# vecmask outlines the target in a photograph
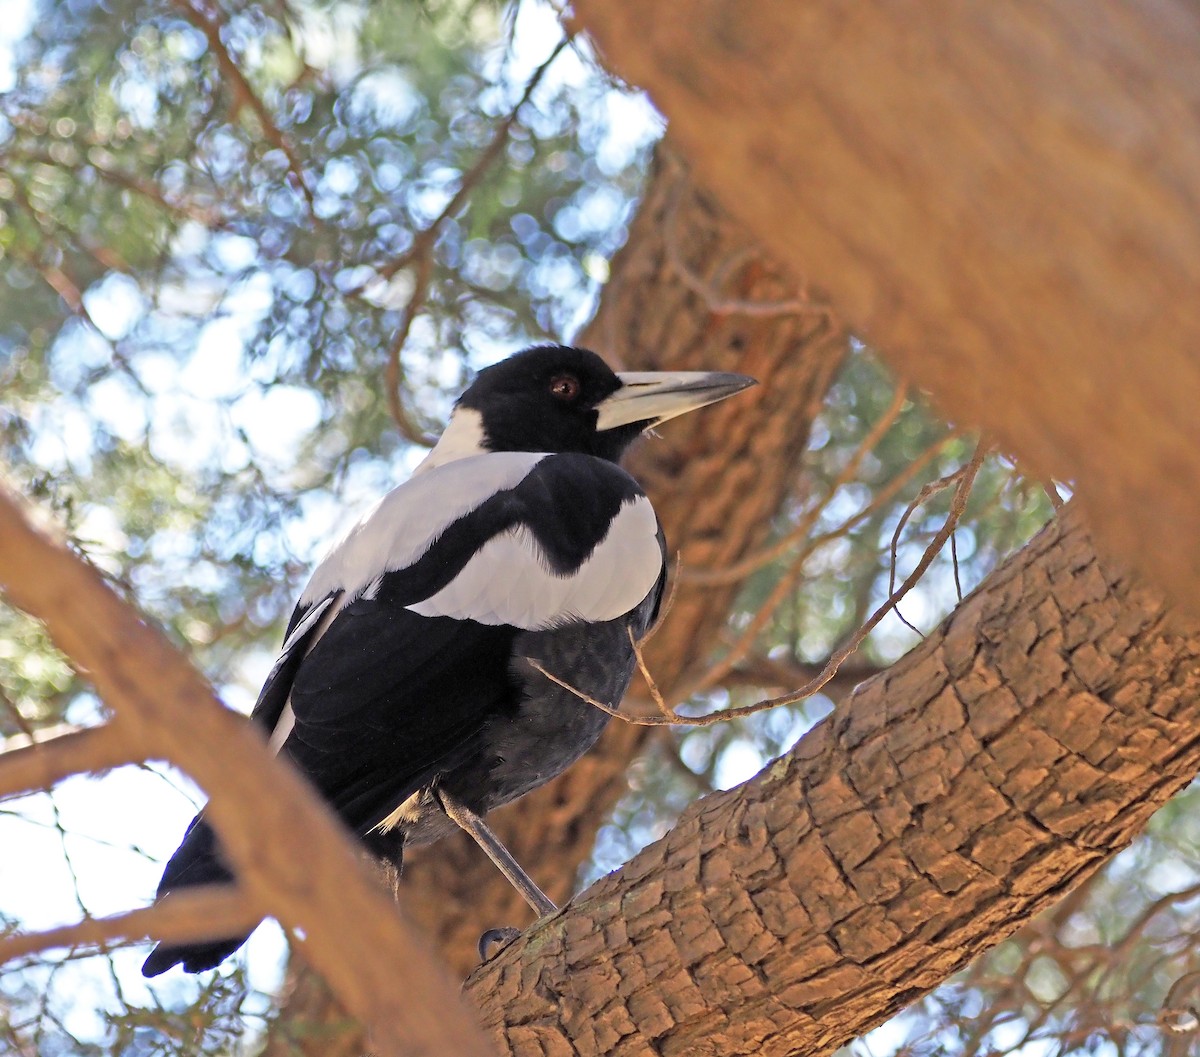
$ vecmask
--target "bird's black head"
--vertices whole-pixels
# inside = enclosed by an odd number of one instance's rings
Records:
[[[673,416],[718,400],[755,383],[745,376],[713,372],[659,373],[615,373],[597,354],[584,349],[548,344],[528,349],[481,371],[458,402],[458,408],[478,413],[483,433],[483,446],[491,451],[579,452],[617,461],[639,433]]]
[[[550,345],[530,348],[481,371],[459,400],[459,407],[475,410],[481,415],[486,447],[494,451],[584,452],[615,460],[641,431],[634,423],[603,432],[597,431],[598,405],[622,386],[618,377],[599,356],[585,349]]]

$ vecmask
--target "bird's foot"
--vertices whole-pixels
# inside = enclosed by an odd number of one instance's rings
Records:
[[[478,951],[481,963],[485,963],[498,954],[521,935],[521,930],[514,927],[500,927],[489,929],[482,934],[478,942]]]

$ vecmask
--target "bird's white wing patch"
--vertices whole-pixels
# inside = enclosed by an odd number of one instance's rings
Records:
[[[542,629],[567,620],[601,621],[618,618],[638,605],[653,588],[662,572],[662,554],[657,535],[657,521],[649,500],[640,494],[623,504],[603,539],[575,572],[564,576],[552,571],[532,532],[522,526],[489,539],[446,587],[424,601],[406,607],[419,615],[471,619],[487,625],[507,624],[526,629]]]
[[[347,534],[316,568],[299,601],[307,605],[337,590],[345,590],[348,600],[358,595],[384,572],[405,568],[421,557],[446,527],[490,498],[495,493],[516,486],[546,454],[542,453],[500,452],[461,458],[432,467],[389,492]]]

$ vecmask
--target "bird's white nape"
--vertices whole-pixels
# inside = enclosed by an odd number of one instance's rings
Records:
[[[416,475],[452,461],[486,453],[489,449],[485,445],[486,436],[481,413],[471,408],[457,407],[453,412],[445,430],[435,446],[413,472]]]

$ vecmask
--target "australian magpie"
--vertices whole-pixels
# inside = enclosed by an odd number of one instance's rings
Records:
[[[482,370],[458,400],[445,433],[422,464],[359,521],[316,568],[292,615],[281,652],[257,700],[252,719],[268,730],[270,747],[299,767],[370,850],[399,867],[404,847],[436,841],[459,825],[473,835],[540,914],[555,909],[500,845],[480,816],[554,778],[593,745],[610,717],[535,668],[531,661],[588,696],[616,707],[629,685],[635,661],[631,638],[641,637],[657,615],[666,575],[664,536],[646,494],[617,463],[636,436],[667,419],[726,397],[754,383],[752,378],[728,373],[615,373],[592,351],[562,346],[539,346]],[[201,811],[165,868],[157,897],[183,888],[233,880],[216,837]],[[248,938],[238,935],[204,943],[155,947],[142,969],[153,977],[180,962],[189,973],[214,968]]]

